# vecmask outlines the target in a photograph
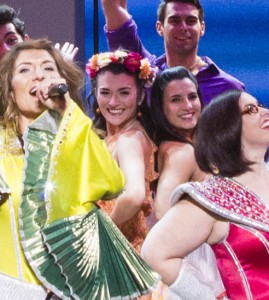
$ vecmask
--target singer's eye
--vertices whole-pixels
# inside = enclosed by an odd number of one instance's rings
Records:
[[[46,67],[45,70],[48,71],[55,71],[55,68],[53,67]]]
[[[42,67],[43,70],[47,72],[50,72],[57,71],[57,69],[56,65],[52,62],[45,62]]]
[[[23,68],[19,70],[19,73],[25,73],[29,71],[29,69],[25,68]]]

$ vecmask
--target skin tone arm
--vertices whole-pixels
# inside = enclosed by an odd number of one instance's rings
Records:
[[[115,30],[120,27],[131,18],[130,14],[128,13],[126,4],[126,0],[102,0],[102,4],[103,10],[105,16],[106,24],[108,30]]]
[[[117,146],[117,157],[119,165],[125,175],[126,183],[124,191],[116,200],[116,204],[113,210],[110,215],[111,219],[118,225],[128,220],[140,209],[143,202],[145,198],[145,158],[146,150],[144,150],[147,142],[145,138],[142,133],[138,132],[132,133],[128,133],[123,135],[119,138]]]
[[[157,272],[161,274],[163,282],[170,285],[175,281],[179,274],[182,264],[183,258],[198,247],[205,242],[212,244],[219,242],[224,238],[227,231],[226,222],[215,219],[214,216],[196,204],[190,199],[181,200],[181,201],[171,208],[163,218],[152,229],[149,233],[143,245],[141,255],[150,266]]]
[[[154,201],[154,208],[156,216],[158,220],[163,217],[165,213],[169,210],[170,206],[170,198],[173,191],[179,184],[185,183],[191,180],[195,181],[199,181],[203,180],[205,176],[203,172],[199,169],[194,156],[194,151],[192,146],[188,144],[183,144],[176,142],[164,142],[159,150],[159,168],[160,176],[158,182],[156,195]]]

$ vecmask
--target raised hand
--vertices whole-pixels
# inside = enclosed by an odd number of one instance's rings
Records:
[[[77,55],[79,48],[77,47],[75,47],[75,45],[68,42],[65,42],[61,49],[59,42],[55,44],[55,48],[59,50],[66,61],[74,61],[76,55]]]
[[[102,0],[102,6],[106,21],[106,25],[109,30],[114,30],[118,28],[131,18],[127,10],[127,4],[126,0]]]

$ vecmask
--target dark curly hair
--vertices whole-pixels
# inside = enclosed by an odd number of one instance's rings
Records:
[[[17,15],[18,15],[16,11],[11,7],[7,5],[0,5],[0,26],[10,23],[12,23],[14,26],[18,34],[23,38],[24,38],[25,34],[25,25],[24,21],[20,20]]]
[[[194,5],[198,10],[199,12],[199,21],[202,22],[204,21],[204,13],[203,8],[199,0],[163,0],[160,4],[158,8],[157,15],[158,21],[160,21],[163,25],[166,15],[166,8],[168,3],[173,2],[186,3]]]

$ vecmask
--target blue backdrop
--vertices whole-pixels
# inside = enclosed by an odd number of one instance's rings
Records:
[[[264,102],[269,106],[269,87],[268,83],[269,71],[269,20],[268,16],[269,10],[269,1],[265,0],[202,0],[201,2],[204,8],[206,28],[206,32],[200,43],[199,50],[199,55],[205,55],[210,57],[224,70],[245,83],[247,91],[253,95],[260,101]],[[129,0],[128,5],[129,11],[137,22],[141,39],[148,50],[152,53],[159,55],[163,53],[163,41],[157,34],[155,29],[156,15],[159,0],[139,0],[133,1]],[[93,54],[93,0],[85,0],[86,22],[86,52],[88,58]],[[99,1],[99,51],[107,51],[107,46],[103,32],[104,20],[100,0]]]

